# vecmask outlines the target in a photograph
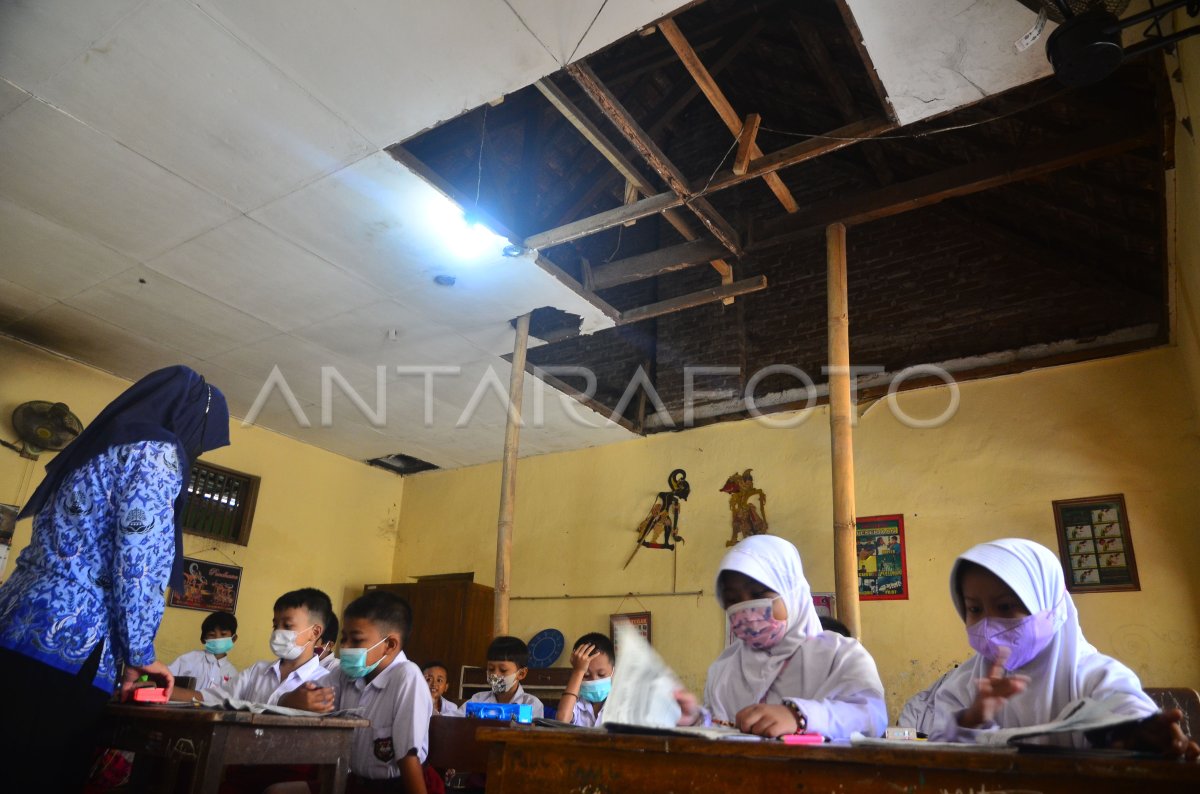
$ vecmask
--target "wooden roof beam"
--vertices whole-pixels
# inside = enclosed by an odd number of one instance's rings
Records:
[[[721,256],[724,250],[720,244],[709,240],[697,240],[629,257],[592,268],[592,283],[594,289],[603,289],[670,273],[710,261]]]
[[[731,253],[740,257],[742,250],[737,233],[706,199],[690,197],[690,188],[684,175],[666,156],[605,85],[601,83],[590,66],[583,62],[577,62],[566,66],[568,72],[600,110],[635,148],[646,162],[667,184],[670,189],[685,199],[685,204],[709,230]]]
[[[673,20],[667,19],[658,23],[658,27],[677,54],[683,64],[733,135],[740,136],[743,124],[741,118],[734,110],[730,103]],[[763,176],[768,187],[789,213],[797,211],[798,205],[791,193],[778,175],[772,172]],[[750,157],[759,157],[763,154],[756,144],[751,144]]]
[[[1021,181],[1076,165],[1156,143],[1158,131],[1115,126],[1082,135],[1071,136],[1035,149],[1021,149],[952,168],[860,195],[834,199],[808,207],[805,211],[764,223],[755,248],[762,248],[835,222],[853,225],[888,217],[935,204],[946,200]]]
[[[631,309],[621,313],[617,325],[625,325],[674,313],[710,303],[726,300],[730,298],[765,290],[768,286],[766,277],[762,275],[669,299],[652,304]]]

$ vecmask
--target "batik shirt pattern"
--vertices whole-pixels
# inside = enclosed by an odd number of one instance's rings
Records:
[[[92,685],[112,692],[119,662],[143,666],[155,660],[153,642],[164,611],[164,595],[174,556],[174,502],[183,483],[176,446],[168,442],[146,441],[112,447],[69,475],[50,501],[35,517],[31,543],[20,554],[15,570],[0,591],[0,645],[68,673],[77,673],[98,643],[102,646],[99,668]]]

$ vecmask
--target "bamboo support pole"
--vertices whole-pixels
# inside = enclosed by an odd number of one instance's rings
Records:
[[[516,333],[509,388],[509,407],[505,432],[499,514],[497,528],[497,544],[493,636],[508,634],[509,629],[509,604],[511,573],[511,555],[515,505],[516,483],[523,389],[530,321],[530,315],[526,314],[517,319]]]
[[[852,413],[849,344],[846,249],[846,227],[836,223],[827,227],[829,374],[829,391],[833,500],[834,557],[837,616],[849,629],[853,637],[861,637],[856,546]]]

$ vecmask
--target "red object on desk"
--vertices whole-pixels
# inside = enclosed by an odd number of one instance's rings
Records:
[[[146,703],[159,704],[168,702],[167,692],[165,688],[153,687],[141,687],[133,691],[133,701],[137,703]]]
[[[805,733],[803,734],[790,734],[779,737],[782,742],[786,744],[793,745],[824,744],[826,739],[823,735],[815,733]]]

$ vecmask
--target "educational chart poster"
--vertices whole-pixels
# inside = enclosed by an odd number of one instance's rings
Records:
[[[210,612],[215,611],[235,612],[242,575],[242,568],[238,566],[183,557],[183,576],[184,582],[183,593],[171,590],[168,605],[174,607],[201,610]]]
[[[610,614],[610,638],[614,643],[614,648],[619,655],[619,651],[616,647],[616,625],[621,622],[626,621],[645,639],[647,643],[651,643],[651,614],[648,610],[643,612]]]
[[[1129,590],[1140,590],[1130,531],[1123,494],[1053,501],[1061,559],[1068,591],[1078,593]]]
[[[861,600],[907,600],[908,596],[903,516],[899,515],[860,517],[856,523],[857,560],[859,580],[859,596]]]

